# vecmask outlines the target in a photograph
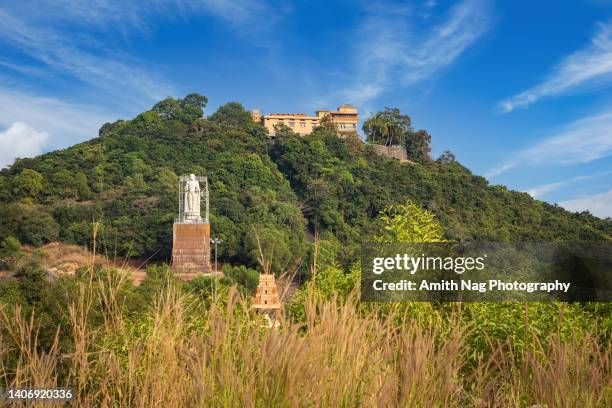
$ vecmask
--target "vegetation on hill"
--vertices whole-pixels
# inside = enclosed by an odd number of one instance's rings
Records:
[[[0,279],[0,388],[73,388],[76,406],[297,406],[318,404],[334,406],[579,406],[592,407],[611,405],[610,336],[612,332],[611,304],[519,303],[361,303],[358,298],[361,267],[352,260],[359,233],[379,242],[441,241],[451,236],[440,217],[407,200],[393,206],[401,197],[383,195],[404,191],[411,183],[396,185],[384,176],[385,171],[420,171],[422,175],[430,174],[439,164],[400,166],[395,161],[378,157],[356,140],[344,141],[333,136],[333,129],[319,129],[313,136],[301,139],[287,132],[271,145],[259,127],[240,120],[227,124],[241,108],[234,104],[224,107],[221,122],[196,120],[182,136],[196,143],[195,153],[175,143],[181,154],[202,155],[226,133],[235,136],[234,157],[224,157],[222,149],[203,156],[234,171],[223,173],[211,166],[199,170],[217,171],[213,184],[221,194],[215,201],[213,222],[223,220],[245,234],[229,244],[248,249],[250,233],[268,240],[262,263],[281,257],[271,270],[281,272],[293,258],[303,257],[307,228],[320,230],[324,240],[314,239],[309,271],[312,278],[276,316],[280,327],[267,330],[264,319],[250,308],[250,299],[257,284],[258,272],[245,266],[224,265],[225,277],[218,280],[202,277],[187,283],[178,281],[166,265],[150,266],[142,285],[134,287],[126,270],[103,267],[91,256],[89,265],[79,268],[75,275],[49,280],[43,266],[43,250],[24,252],[18,240],[7,236],[0,245],[0,269],[11,269],[17,279]],[[124,228],[148,228],[153,217],[130,204],[154,196],[158,204],[146,209],[161,217],[167,211],[168,229],[175,204],[176,173],[194,169],[187,162],[168,168],[167,196],[146,184],[164,187],[158,176],[143,170],[141,190],[129,192],[136,179],[99,192],[92,188],[91,199],[62,199],[44,192],[46,176],[36,159],[7,180],[39,181],[42,187],[25,187],[30,195],[5,205],[7,212],[21,206],[37,212],[71,205],[90,209],[103,233],[123,216]],[[152,163],[147,157],[165,157],[158,140],[175,140],[160,132],[155,139],[125,134],[126,138],[150,146],[142,163]],[[220,198],[237,200],[240,210],[254,217],[246,219],[218,204]],[[586,222],[597,219],[582,214],[575,222],[603,235],[606,225]],[[105,142],[119,150],[121,136],[112,131],[86,147]],[[239,252],[226,258],[248,264],[253,254]],[[430,175],[428,180],[415,182],[414,193],[440,179]],[[317,179],[306,178],[295,163],[303,163]],[[56,219],[57,234],[66,233],[65,219]],[[381,166],[375,179],[359,172],[376,169]],[[20,177],[26,170],[38,172],[42,177]],[[467,171],[455,163],[445,163],[462,173]],[[135,246],[119,241],[118,245],[128,251]],[[130,151],[115,150],[114,156],[130,155]],[[246,181],[257,180],[255,193]],[[355,207],[350,207],[346,197],[355,197]],[[380,190],[372,190],[375,181],[382,182]],[[560,211],[560,219],[570,219],[568,213]],[[142,233],[130,229],[116,234]],[[59,152],[45,157],[57,160]]]
[[[446,153],[439,161],[424,160],[419,163],[407,164],[375,154],[372,148],[355,139],[341,139],[319,129],[308,137],[287,136],[279,138],[271,148],[271,156],[278,168],[287,178],[300,200],[310,228],[328,232],[343,243],[343,252],[354,253],[362,241],[368,240],[374,226],[373,219],[386,205],[403,203],[408,198],[422,208],[426,208],[435,214],[445,228],[448,239],[464,241],[477,240],[502,241],[558,241],[609,240],[612,236],[612,222],[595,217],[587,213],[572,214],[557,206],[533,199],[526,193],[510,191],[503,186],[492,186],[482,177],[476,176],[455,160],[451,153]]]
[[[588,213],[572,214],[556,206],[535,200],[525,193],[512,192],[501,186],[490,186],[484,178],[472,174],[448,153],[437,161],[430,160],[427,137],[409,139],[418,163],[406,164],[376,155],[368,145],[355,138],[342,139],[335,136],[333,126],[321,126],[308,137],[300,137],[283,128],[273,143],[263,127],[251,121],[249,113],[238,103],[227,103],[206,119],[201,114],[207,98],[194,94],[182,99],[168,98],[131,120],[121,120],[102,126],[98,138],[35,158],[18,160],[14,165],[0,172],[0,241],[10,236],[26,244],[37,246],[57,240],[84,245],[90,245],[92,220],[100,222],[99,250],[144,259],[170,260],[172,221],[177,211],[177,175],[192,173],[209,175],[211,184],[211,218],[213,235],[223,238],[219,253],[221,261],[256,266],[254,234],[258,233],[267,247],[274,248],[275,271],[292,264],[307,251],[307,236],[318,230],[346,264],[350,263],[360,242],[369,239],[375,217],[386,205],[404,202],[407,198],[434,213],[445,228],[447,238],[455,240],[608,240],[612,235],[612,221],[595,218]],[[393,109],[387,109],[365,127],[371,131],[369,138],[394,141],[410,130],[410,118]]]
[[[169,99],[156,104],[154,108],[129,121],[120,121],[102,126],[99,138],[32,159],[19,160],[10,168],[2,171],[0,178],[0,237],[14,236],[23,243],[37,245],[58,239],[79,244],[89,244],[92,236],[92,220],[98,221],[101,226],[99,234],[100,250],[140,258],[154,257],[167,260],[171,251],[172,223],[177,211],[178,201],[177,193],[178,175],[192,173],[208,175],[210,179],[213,235],[220,235],[224,240],[220,253],[222,258],[237,263],[254,264],[255,230],[268,242],[274,242],[276,258],[280,266],[304,253],[306,239],[304,218],[300,212],[297,197],[268,155],[268,137],[263,127],[251,123],[250,117],[239,104],[227,104],[208,119],[201,119],[203,98],[189,96],[180,101]]]
[[[134,289],[125,270],[108,270],[91,263],[74,276],[47,282],[36,266],[36,255],[15,254],[19,249],[13,240],[3,247],[3,254],[18,260],[16,267],[27,279],[0,282],[0,388],[73,388],[76,406],[190,407],[195,406],[377,406],[394,407],[419,406],[481,407],[568,406],[601,407],[612,404],[609,337],[611,315],[606,304],[599,313],[588,305],[552,303],[443,304],[425,303],[360,303],[357,296],[359,267],[346,274],[335,264],[313,258],[313,280],[296,294],[288,313],[277,313],[278,329],[265,328],[265,320],[251,309],[249,299],[237,293],[231,281],[199,278],[187,283],[178,282],[166,267],[151,267],[144,283]],[[432,215],[410,203],[386,208],[378,221],[377,240],[442,240],[442,228]],[[243,287],[251,285],[251,271],[243,267],[223,270]]]

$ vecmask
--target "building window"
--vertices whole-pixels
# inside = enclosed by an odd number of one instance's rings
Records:
[[[289,126],[291,127],[295,127],[295,122],[289,122]]]
[[[303,122],[301,122],[300,125],[300,127],[304,128],[305,127],[305,123]]]

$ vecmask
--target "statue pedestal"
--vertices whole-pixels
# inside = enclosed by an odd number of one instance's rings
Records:
[[[213,272],[211,267],[210,228],[210,223],[199,222],[187,223],[174,223],[173,230],[172,270],[176,273],[181,275],[202,273],[209,274]]]

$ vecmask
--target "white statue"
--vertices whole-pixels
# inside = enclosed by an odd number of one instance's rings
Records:
[[[194,174],[190,174],[189,180],[185,182],[184,213],[188,218],[200,220],[200,204],[201,192],[200,185],[196,178]]]

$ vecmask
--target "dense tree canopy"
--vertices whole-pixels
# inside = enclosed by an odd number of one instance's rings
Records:
[[[255,265],[254,249],[251,237],[254,228],[275,240],[274,251],[278,264],[286,264],[303,253],[305,246],[305,222],[296,197],[289,184],[268,156],[268,138],[263,127],[253,124],[248,113],[238,104],[223,105],[214,116],[215,121],[200,118],[205,98],[192,95],[183,100],[166,99],[130,121],[122,121],[104,125],[100,137],[65,150],[18,162],[1,173],[3,195],[7,197],[0,206],[0,237],[14,236],[24,243],[38,245],[57,240],[87,245],[92,241],[92,220],[101,221],[98,239],[103,252],[144,258],[149,256],[168,261],[171,249],[172,223],[177,211],[178,175],[192,173],[209,175],[211,183],[211,217],[213,234],[224,240],[218,251],[222,260]],[[235,125],[228,129],[227,122]]]
[[[252,119],[250,113],[244,109],[244,107],[239,102],[231,102],[222,106],[212,115],[207,119],[213,122],[221,125],[248,126],[252,123]]]
[[[202,117],[203,113],[203,108],[207,105],[207,97],[194,93],[187,96],[183,99],[166,98],[155,105],[152,109],[153,112],[157,112],[163,119],[175,119],[188,124],[198,118]]]
[[[276,271],[294,263],[305,254],[308,235],[320,230],[329,245],[328,257],[344,262],[354,259],[361,242],[370,238],[373,230],[373,221],[384,208],[410,200],[417,206],[433,212],[446,231],[445,238],[460,240],[579,240],[611,239],[612,222],[594,217],[587,213],[571,214],[559,207],[535,200],[525,193],[512,192],[501,186],[489,186],[484,178],[475,176],[449,156],[438,162],[429,160],[428,134],[411,131],[410,119],[395,109],[388,109],[366,121],[368,138],[380,143],[403,144],[414,134],[421,134],[425,144],[413,144],[415,153],[422,154],[416,164],[405,164],[380,156],[356,138],[338,139],[333,128],[320,125],[310,136],[302,137],[287,131],[272,141],[264,127],[251,121],[249,113],[238,103],[225,104],[207,119],[201,117],[206,98],[193,94],[184,99],[166,99],[131,120],[123,120],[101,126],[99,137],[66,149],[19,161],[0,172],[0,241],[10,236],[26,244],[39,245],[56,240],[86,245],[91,244],[93,220],[100,222],[98,244],[103,252],[169,261],[172,236],[172,223],[177,211],[177,182],[179,174],[204,174],[210,177],[212,233],[225,241],[219,248],[220,261],[256,266],[255,233],[265,241],[265,250],[274,254]],[[378,123],[380,119],[397,121],[388,128]]]

